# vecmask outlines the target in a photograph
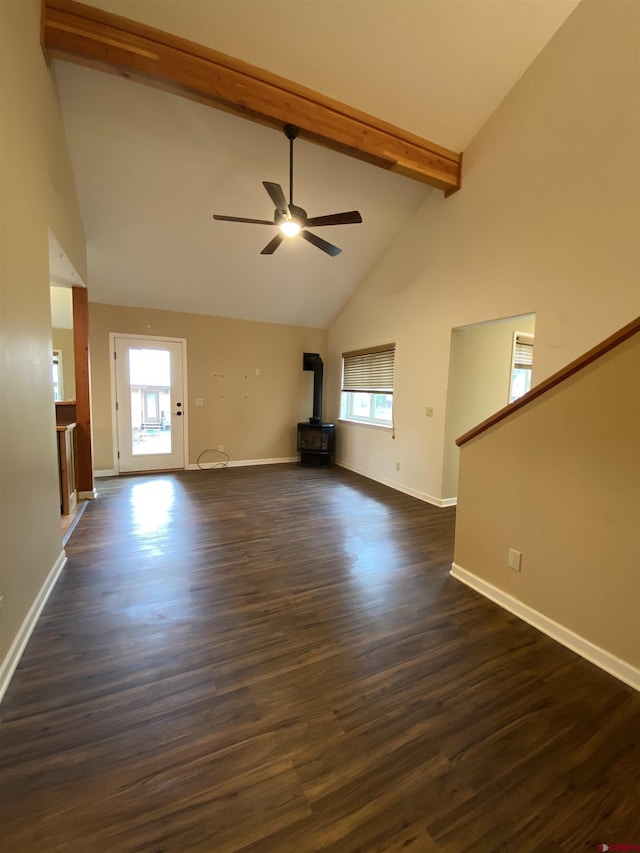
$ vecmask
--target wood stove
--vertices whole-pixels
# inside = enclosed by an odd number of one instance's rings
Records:
[[[297,448],[300,455],[300,464],[325,467],[331,465],[331,456],[334,450],[335,442],[335,425],[326,423],[315,424],[303,422],[298,424],[297,441]]]
[[[308,422],[297,423],[297,449],[300,454],[300,464],[324,467],[331,465],[331,457],[335,448],[335,424],[322,423],[323,369],[323,361],[318,353],[303,353],[303,370],[313,370],[314,376],[313,401],[313,415]]]

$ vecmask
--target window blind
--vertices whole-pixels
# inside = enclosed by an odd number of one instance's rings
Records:
[[[528,337],[517,335],[516,337],[514,355],[514,369],[526,369],[531,370],[533,362],[533,339]]]
[[[362,350],[342,353],[343,362],[342,391],[351,392],[380,393],[392,394],[394,386],[394,374],[395,344],[389,344]]]

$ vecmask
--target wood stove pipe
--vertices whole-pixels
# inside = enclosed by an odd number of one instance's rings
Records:
[[[309,422],[315,424],[320,424],[322,420],[323,386],[323,361],[318,353],[303,353],[303,370],[312,370],[314,374],[313,399],[313,416],[309,418]]]

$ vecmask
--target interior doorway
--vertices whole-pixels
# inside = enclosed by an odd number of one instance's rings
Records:
[[[77,497],[79,501],[95,498],[91,428],[91,410],[89,368],[88,318],[88,296],[86,287],[53,233],[49,229],[49,271],[52,319],[52,405],[54,405],[55,391],[53,385],[53,349],[62,352],[62,402],[74,405],[72,420],[76,424],[74,445]],[[63,422],[70,423],[66,416],[69,410],[67,406]]]
[[[450,364],[448,386],[443,475],[443,498],[452,499],[457,496],[459,460],[459,449],[455,442],[457,438],[508,404],[513,394],[514,342],[517,336],[524,336],[532,342],[535,331],[535,314],[531,313],[453,328],[451,334]]]

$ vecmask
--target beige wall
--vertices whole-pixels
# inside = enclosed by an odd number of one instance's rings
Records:
[[[62,329],[52,328],[52,343],[53,349],[57,349],[62,352],[63,382],[63,389],[64,399],[69,400],[75,400],[75,377],[74,354],[74,333],[72,329]]]
[[[113,470],[113,449],[109,338],[109,332],[186,338],[187,359],[189,462],[194,464],[202,451],[222,444],[233,461],[279,459],[296,456],[296,424],[312,415],[313,374],[302,370],[303,351],[317,352],[326,356],[326,330],[287,326],[182,313],[90,303],[89,310],[94,451],[96,470]],[[202,461],[211,462],[220,458],[213,454]],[[195,406],[195,398],[201,398],[205,405]]]
[[[455,564],[612,654],[640,669],[640,632],[638,626],[638,604],[640,600],[640,519],[638,432],[640,400],[635,392],[640,364],[640,334],[462,447],[455,552]],[[506,565],[509,548],[522,552],[522,572],[515,572]]]
[[[517,318],[507,318],[489,323],[478,324],[452,330],[446,418],[443,487],[444,498],[453,498],[457,496],[459,449],[455,442],[458,437],[509,403],[514,332],[526,332],[532,334],[535,328],[535,317],[529,315]]]
[[[8,652],[44,582],[62,552],[54,411],[50,372],[52,344],[50,298],[48,231],[50,227],[81,276],[86,279],[85,242],[55,89],[40,48],[40,0],[4,0],[0,5],[0,123],[2,127],[2,155],[0,159],[0,280],[1,284],[0,397],[3,401],[0,448],[0,540],[3,546],[0,573],[0,661],[6,661]]]
[[[443,498],[445,422],[451,328],[501,317],[537,313],[534,383],[551,374],[640,313],[640,258],[639,129],[640,69],[637,50],[640,3],[583,1],[510,93],[465,152],[462,190],[448,199],[434,192],[358,289],[330,329],[328,370],[329,417],[339,416],[340,352],[395,340],[397,371],[395,402],[396,438],[384,431],[340,424],[339,458],[356,470],[422,497]],[[428,405],[434,409],[433,418],[424,417]]]

